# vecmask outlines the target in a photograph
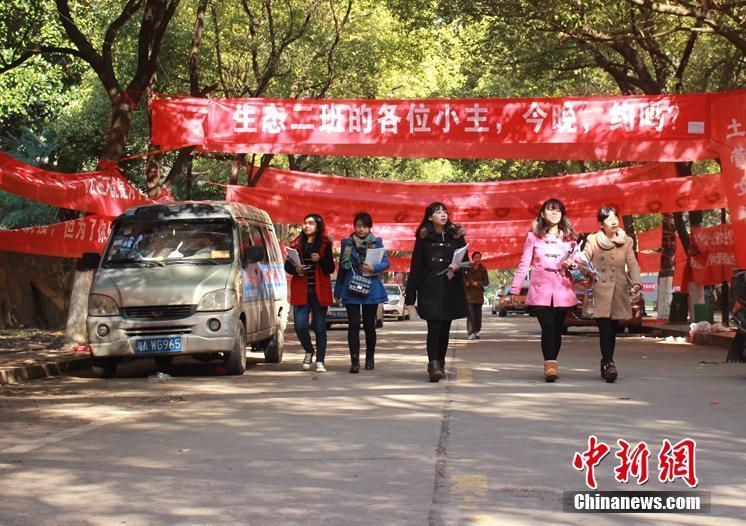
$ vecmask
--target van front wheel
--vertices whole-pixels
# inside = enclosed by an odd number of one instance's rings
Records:
[[[228,374],[233,375],[243,375],[246,368],[246,338],[243,324],[242,322],[238,324],[233,349],[225,358],[225,368]]]
[[[284,333],[278,329],[278,330],[266,343],[263,350],[266,363],[279,363],[282,361],[284,340]]]
[[[108,379],[114,377],[117,367],[119,361],[118,358],[107,357],[105,358],[96,358],[92,358],[91,369],[95,377]]]

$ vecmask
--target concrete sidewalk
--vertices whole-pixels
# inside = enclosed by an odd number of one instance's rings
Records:
[[[662,323],[655,319],[643,321],[647,333],[656,336],[671,337],[681,337],[688,338],[690,330],[690,323]],[[723,332],[694,333],[691,343],[699,345],[719,347],[725,349],[729,349],[736,335],[735,329]]]
[[[72,346],[65,344],[63,331],[49,331],[38,329],[13,329],[0,331],[0,385],[20,383],[24,381],[63,374],[67,372],[90,367],[90,358],[88,352],[76,352]]]

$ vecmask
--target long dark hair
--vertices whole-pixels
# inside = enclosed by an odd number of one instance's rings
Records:
[[[555,198],[551,198],[543,203],[536,219],[533,224],[532,230],[537,237],[542,238],[549,232],[550,228],[543,216],[544,210],[559,210],[562,216],[558,226],[560,236],[564,239],[570,239],[575,240],[578,236],[571,223],[567,218],[566,208],[562,202]]]
[[[420,237],[430,237],[436,235],[436,233],[432,222],[430,218],[435,212],[441,209],[448,213],[447,207],[442,202],[433,202],[426,207],[423,218],[415,233],[415,238]],[[454,237],[458,237],[458,234],[461,229],[460,226],[452,222],[449,214],[448,219],[444,227],[444,232]]]
[[[313,241],[310,245],[308,242],[307,236],[301,227],[300,235],[300,243],[303,255],[307,256],[312,253],[318,253],[320,249],[325,230],[325,224],[323,219],[319,214],[311,213],[304,217],[303,222],[310,218],[316,222],[317,228]]]

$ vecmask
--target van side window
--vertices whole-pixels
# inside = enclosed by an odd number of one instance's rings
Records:
[[[252,246],[250,229],[248,224],[244,222],[238,222],[239,229],[241,254],[243,254],[244,249],[249,246]]]
[[[262,262],[267,264],[268,260],[267,253],[267,248],[266,246],[260,230],[257,226],[253,225],[247,225],[249,239],[252,246],[260,246],[264,247]]]
[[[263,227],[262,232],[267,250],[269,253],[270,260],[274,262],[282,262],[283,258],[276,243],[274,241],[274,232],[270,231],[268,227]]]

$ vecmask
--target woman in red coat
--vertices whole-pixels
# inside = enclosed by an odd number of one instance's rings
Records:
[[[286,260],[285,269],[292,277],[290,285],[290,303],[294,309],[294,329],[305,352],[303,370],[311,369],[314,350],[310,335],[310,319],[316,339],[316,371],[326,372],[324,363],[327,345],[326,324],[327,309],[333,302],[330,276],[334,271],[335,266],[333,261],[331,240],[324,233],[324,220],[317,214],[309,214],[304,218],[300,235],[289,246],[297,251],[302,264],[297,266]]]

